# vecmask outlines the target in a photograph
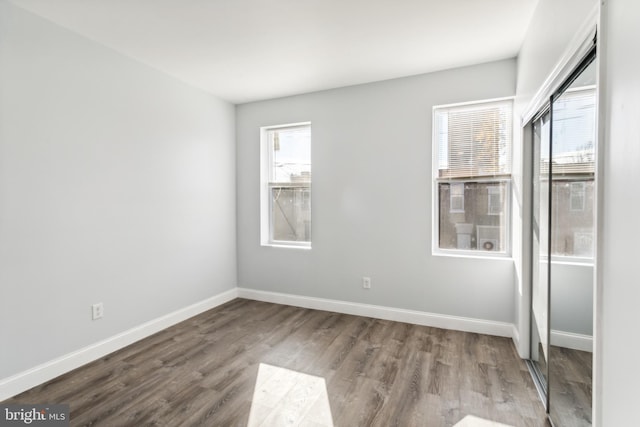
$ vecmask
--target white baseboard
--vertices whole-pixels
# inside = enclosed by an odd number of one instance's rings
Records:
[[[551,330],[551,344],[555,346],[563,347],[582,351],[593,352],[593,337],[588,335],[578,334],[555,330]]]
[[[0,401],[4,400],[95,360],[151,335],[210,309],[237,298],[239,289],[234,288],[230,290],[145,323],[106,339],[55,359],[32,368],[28,370],[0,380]]]
[[[305,308],[322,310],[402,322],[426,326],[470,332],[513,338],[514,326],[510,323],[438,314],[381,306],[356,303],[334,300],[255,290],[244,288],[238,288],[238,297],[266,302],[288,305]]]

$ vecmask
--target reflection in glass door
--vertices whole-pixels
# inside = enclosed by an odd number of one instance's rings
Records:
[[[548,367],[548,393],[550,419],[558,426],[577,427],[591,426],[592,406],[592,342],[593,310],[594,204],[596,120],[596,71],[594,54],[589,57],[561,90],[552,98],[551,113],[551,168],[549,193],[551,197],[549,251],[551,255],[550,272],[550,333]]]

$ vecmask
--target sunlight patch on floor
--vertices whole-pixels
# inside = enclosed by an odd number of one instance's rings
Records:
[[[324,378],[314,376],[266,364],[260,363],[249,418],[248,427],[294,426],[321,427],[333,427],[331,410]]]
[[[508,425],[469,415],[467,415],[460,421],[453,426],[456,427],[514,427],[509,425]]]

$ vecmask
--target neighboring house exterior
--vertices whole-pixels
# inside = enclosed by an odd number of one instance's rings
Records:
[[[302,172],[299,174],[290,174],[290,184],[272,187],[272,191],[273,235],[273,239],[279,241],[292,241],[294,242],[303,241],[307,242],[311,240],[311,229],[310,172]]]
[[[509,186],[507,182],[476,182],[469,181],[460,183],[450,183],[440,184],[440,233],[439,240],[441,249],[475,249],[489,251],[506,251],[507,237],[501,226],[508,217],[506,198]]]

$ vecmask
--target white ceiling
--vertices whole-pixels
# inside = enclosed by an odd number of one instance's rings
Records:
[[[231,102],[240,103],[400,77],[513,57],[517,55],[538,0],[10,0],[15,4],[109,47]]]

